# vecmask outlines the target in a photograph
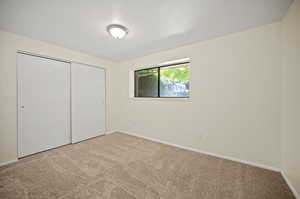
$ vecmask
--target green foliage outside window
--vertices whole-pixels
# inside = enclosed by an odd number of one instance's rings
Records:
[[[183,65],[179,67],[169,68],[161,68],[160,72],[162,76],[169,80],[173,82],[184,82],[189,81],[189,67],[187,65]]]
[[[189,97],[189,82],[190,76],[189,78],[190,71],[189,64],[177,64],[179,65],[172,66],[160,67],[135,71],[135,96],[138,97]],[[159,82],[158,77],[160,77]]]

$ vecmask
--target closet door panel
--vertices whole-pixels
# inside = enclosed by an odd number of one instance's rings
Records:
[[[71,88],[72,120],[72,143],[74,143],[90,138],[101,135],[105,133],[105,70],[98,68],[82,64],[72,63],[71,66]]]
[[[18,156],[21,157],[70,143],[70,64],[63,62],[53,60],[24,54],[18,54],[18,137]]]

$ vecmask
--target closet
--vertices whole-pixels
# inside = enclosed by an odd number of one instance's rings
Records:
[[[100,68],[87,65],[38,56],[33,55],[26,53],[17,53],[17,60],[18,110],[18,157],[22,157],[53,148],[64,145],[81,141],[93,137],[104,134],[105,130],[105,70]]]
[[[105,71],[101,69],[91,66],[83,65],[85,64],[71,63],[71,91],[72,123],[72,143],[74,143],[93,137],[103,134],[105,131]]]

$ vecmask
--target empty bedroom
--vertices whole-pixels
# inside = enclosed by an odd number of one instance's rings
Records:
[[[300,199],[300,0],[126,0],[0,0],[0,199]]]

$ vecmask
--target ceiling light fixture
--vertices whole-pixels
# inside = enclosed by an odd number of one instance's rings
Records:
[[[121,25],[116,24],[112,24],[108,26],[107,25],[107,30],[110,35],[114,38],[117,39],[121,39],[127,35],[128,33],[128,29],[125,27]]]

